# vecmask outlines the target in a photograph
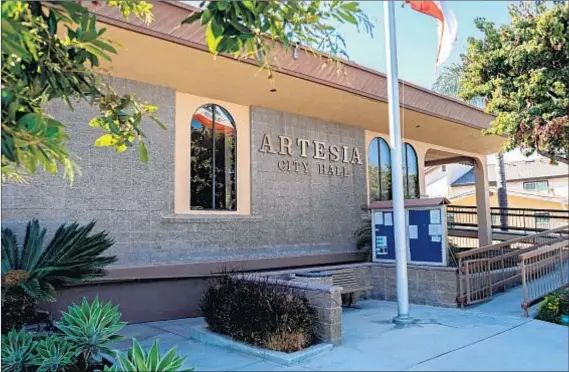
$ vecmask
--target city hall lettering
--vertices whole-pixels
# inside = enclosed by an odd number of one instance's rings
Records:
[[[332,145],[328,146],[323,142],[298,138],[295,141],[290,137],[278,135],[275,139],[268,134],[264,134],[259,151],[265,153],[278,154],[292,157],[297,155],[303,158],[327,161],[329,163],[316,163],[315,168],[316,174],[346,177],[350,176],[348,168],[345,164],[362,164],[361,155],[357,148],[343,145]],[[288,159],[282,159],[277,161],[277,168],[282,171],[309,174],[311,167],[309,161]]]

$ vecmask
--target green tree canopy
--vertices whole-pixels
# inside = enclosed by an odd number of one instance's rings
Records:
[[[81,99],[98,108],[101,113],[88,124],[104,132],[95,142],[95,146],[113,146],[118,153],[137,145],[141,161],[147,161],[148,156],[141,127],[142,119],[148,117],[163,126],[156,117],[157,107],[140,100],[132,94],[120,95],[93,70],[101,58],[111,61],[111,55],[118,53],[111,41],[104,38],[105,29],[97,29],[96,15],[90,14],[81,1],[47,1],[43,2],[13,0],[2,2],[2,178],[20,181],[40,168],[55,174],[62,168],[71,181],[77,169],[65,145],[69,138],[65,125],[70,125],[48,115],[44,110],[46,104],[53,100],[65,100],[72,110],[75,100]],[[203,1],[201,7],[183,23],[199,22],[205,26],[205,39],[211,52],[232,54],[237,58],[254,58],[272,77],[271,70],[276,61],[271,58],[271,50],[279,43],[286,48],[301,43],[334,56],[347,56],[343,39],[332,26],[332,22],[340,21],[362,26],[371,34],[371,24],[356,1],[329,1]],[[152,21],[151,4],[145,1],[129,0],[107,0],[105,5],[119,8],[125,18],[133,14],[147,23]]]
[[[569,150],[569,2],[557,2],[548,4],[528,2],[508,7],[512,23],[498,27],[484,18],[480,18],[475,21],[477,28],[485,34],[481,39],[469,38],[467,52],[462,59],[463,70],[460,76],[460,97],[467,100],[477,97],[486,97],[486,111],[496,116],[491,128],[487,132],[491,134],[506,135],[508,139],[504,150],[511,150],[519,146],[526,155],[537,152],[556,161],[568,163]]]
[[[52,100],[65,100],[72,110],[75,101],[81,99],[100,109],[100,115],[94,118],[89,124],[102,130],[104,134],[95,141],[95,146],[113,146],[119,153],[138,143],[141,160],[146,161],[147,153],[143,140],[144,134],[140,127],[142,117],[147,116],[162,125],[155,117],[156,107],[141,101],[131,94],[120,95],[91,68],[98,67],[100,57],[111,61],[110,54],[117,53],[112,43],[104,38],[105,29],[97,29],[95,16],[88,13],[85,7],[75,2],[42,2],[6,1],[1,3],[2,15],[2,93],[1,97],[2,117],[2,181],[11,180],[21,181],[26,174],[34,174],[39,167],[56,174],[60,165],[72,182],[77,167],[70,157],[65,144],[68,138],[64,123],[44,112],[45,105]],[[124,16],[128,16],[133,13],[147,22],[151,20],[151,3],[133,0],[122,1],[108,0],[109,6],[119,7]]]

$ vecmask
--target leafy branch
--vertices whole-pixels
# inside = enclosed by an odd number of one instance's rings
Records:
[[[273,66],[279,63],[271,53],[279,42],[286,51],[301,44],[310,48],[315,55],[328,54],[333,59],[337,57],[348,57],[345,41],[332,25],[332,22],[348,23],[363,28],[366,33],[373,35],[373,25],[356,1],[333,1],[203,1],[200,5],[200,9],[182,22],[184,24],[198,21],[206,28],[205,40],[210,51],[215,54],[227,53],[237,58],[250,58],[256,60],[260,67],[267,71],[269,78],[272,78]]]
[[[11,181],[21,182],[41,168],[55,175],[61,166],[66,177],[72,182],[78,168],[71,158],[65,144],[69,139],[65,124],[47,114],[44,110],[45,105],[52,100],[64,100],[72,111],[76,101],[81,100],[100,109],[100,115],[91,121],[91,125],[100,129],[105,133],[96,142],[96,146],[113,146],[118,153],[138,143],[141,160],[147,161],[147,151],[143,141],[145,136],[140,127],[143,117],[149,117],[164,128],[155,115],[158,108],[138,99],[132,94],[120,95],[92,69],[99,65],[100,58],[111,61],[110,55],[117,53],[114,44],[103,37],[106,30],[97,28],[96,17],[90,14],[86,7],[76,2],[42,2],[8,1],[2,3],[2,158],[2,182]],[[152,21],[151,4],[144,1],[115,1],[109,0],[106,5],[118,7],[126,18],[132,13],[146,22]]]

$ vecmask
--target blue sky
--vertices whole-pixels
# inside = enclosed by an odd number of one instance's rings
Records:
[[[397,3],[396,14],[399,78],[427,88],[431,87],[435,79],[435,63],[438,43],[436,23],[435,19],[414,11],[408,6],[402,7]],[[383,1],[360,1],[361,7],[374,21],[375,27],[373,39],[363,33],[358,33],[353,25],[343,24],[337,24],[337,29],[345,38],[347,45],[347,50],[351,61],[385,73],[385,49],[383,13]],[[507,5],[519,1],[470,1],[454,0],[449,2],[458,22],[458,39],[454,47],[452,55],[444,64],[449,64],[460,60],[460,54],[465,52],[468,37],[481,35],[474,25],[474,19],[478,17],[484,17],[498,24],[503,24],[509,21]]]
[[[435,79],[435,65],[438,40],[436,22],[434,18],[413,11],[409,6],[401,7],[401,2],[397,1],[396,12],[399,78],[427,88],[431,87]],[[363,33],[358,33],[355,27],[350,24],[335,24],[336,28],[343,36],[347,44],[347,50],[351,61],[385,73],[385,50],[383,12],[383,1],[360,1],[361,7],[374,22],[375,26],[373,38]],[[457,19],[459,29],[458,38],[451,56],[445,63],[449,64],[459,60],[460,53],[466,52],[467,38],[471,36],[479,36],[479,32],[474,26],[474,19],[478,17],[484,17],[498,24],[507,23],[509,19],[507,5],[519,1],[502,1],[480,0],[476,1],[456,0],[449,0],[450,5]],[[197,7],[200,1],[183,1]]]

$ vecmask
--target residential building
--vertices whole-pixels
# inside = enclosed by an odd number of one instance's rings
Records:
[[[552,165],[549,159],[537,156],[527,159],[516,159],[505,162],[506,186],[508,197],[508,207],[513,208],[544,209],[568,209],[569,181],[569,167],[565,164]],[[449,164],[426,169],[427,195],[431,197],[446,196],[454,205],[461,205],[472,206],[476,205],[475,197],[474,172],[472,166],[463,164]],[[490,190],[490,206],[498,207],[496,191],[497,164],[491,160],[493,164],[488,164],[488,174]]]

